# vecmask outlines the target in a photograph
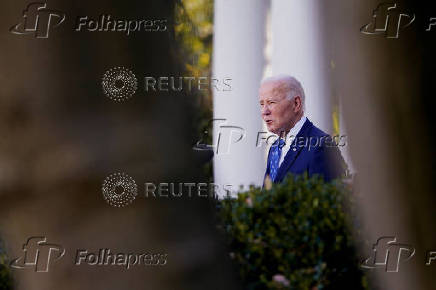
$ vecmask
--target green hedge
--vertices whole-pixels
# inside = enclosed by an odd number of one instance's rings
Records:
[[[317,177],[309,178],[305,175],[286,179],[284,183],[275,185],[268,191],[253,187],[247,192],[239,194],[237,198],[228,198],[218,202],[219,227],[224,231],[230,250],[230,256],[239,270],[239,275],[246,289],[367,289],[367,281],[358,265],[347,216],[351,205],[351,191],[345,183],[340,182],[324,183],[322,179]]]

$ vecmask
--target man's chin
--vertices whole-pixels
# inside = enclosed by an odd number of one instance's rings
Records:
[[[267,125],[268,132],[269,131],[272,133],[277,134],[276,131],[277,133],[277,128],[273,127],[275,126]]]

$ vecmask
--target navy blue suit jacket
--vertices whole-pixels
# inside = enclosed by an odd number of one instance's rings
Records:
[[[333,138],[315,126],[307,118],[299,133],[298,133],[278,170],[275,183],[282,182],[289,173],[296,175],[300,175],[307,171],[309,177],[316,174],[322,176],[326,182],[345,174],[345,164],[338,148],[338,144],[334,142]],[[265,179],[269,171],[270,157],[271,147],[268,155],[267,168],[265,174]]]

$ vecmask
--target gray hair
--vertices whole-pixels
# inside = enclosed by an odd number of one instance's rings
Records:
[[[261,83],[262,84],[269,82],[278,82],[285,85],[287,90],[287,97],[291,100],[295,97],[299,95],[302,101],[302,107],[304,112],[305,110],[305,95],[304,90],[300,82],[294,77],[288,75],[282,74],[281,75],[277,75],[272,77],[265,78]]]

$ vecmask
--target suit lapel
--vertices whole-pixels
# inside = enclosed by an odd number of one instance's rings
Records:
[[[304,147],[304,144],[301,145],[303,146],[299,146],[299,142],[297,142],[298,139],[304,137],[302,138],[307,138],[311,128],[314,125],[308,120],[310,119],[306,119],[306,120],[290,147],[280,167],[279,167],[276,180],[278,181],[282,181],[289,169],[295,161],[301,151]]]

